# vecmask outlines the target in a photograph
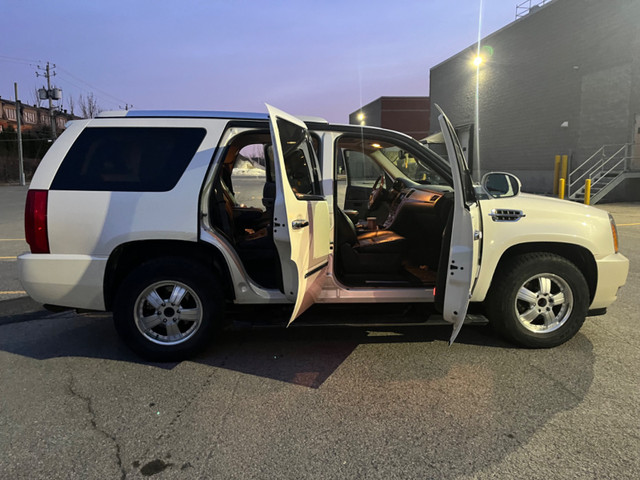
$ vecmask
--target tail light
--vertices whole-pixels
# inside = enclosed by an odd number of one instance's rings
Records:
[[[25,238],[30,247],[32,253],[50,253],[49,247],[47,227],[47,214],[48,190],[29,190],[27,196],[25,211]]]

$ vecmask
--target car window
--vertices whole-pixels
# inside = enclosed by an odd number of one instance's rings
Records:
[[[51,190],[120,191],[143,191],[154,192],[169,191],[176,185],[206,134],[206,130],[201,128],[128,127],[104,127],[102,128],[86,128],[78,137],[65,157],[51,185]]]
[[[343,154],[347,175],[347,181],[349,185],[371,187],[383,172],[382,168],[369,156],[363,152],[352,150],[345,150]]]
[[[428,184],[447,185],[444,179],[439,175],[430,167],[416,158],[414,154],[394,145],[384,144],[380,144],[379,152],[383,155],[406,177],[417,183],[424,184]]]
[[[351,205],[346,205],[347,186],[356,187],[362,187],[369,191],[383,172],[382,168],[374,162],[372,158],[360,151],[353,150],[346,148],[339,148],[338,155],[336,162],[336,201],[339,207],[343,209]]]
[[[263,202],[262,202],[264,186],[267,180],[266,168],[267,160],[265,156],[265,145],[261,143],[244,146],[238,154],[235,160],[231,174],[231,183],[236,203],[248,207],[263,208]]]
[[[368,137],[352,137],[344,136],[338,142],[338,155],[336,159],[336,169],[337,179],[341,175],[346,175],[347,185],[372,187],[375,181],[384,171],[394,179],[402,177],[420,184],[449,186],[448,182],[431,167],[424,159],[407,149],[389,142]]]
[[[307,131],[294,124],[283,119],[278,119],[278,129],[283,150],[285,167],[288,180],[291,187],[298,199],[303,199],[305,195],[322,195],[320,183],[320,177],[317,165],[317,161],[311,139]]]

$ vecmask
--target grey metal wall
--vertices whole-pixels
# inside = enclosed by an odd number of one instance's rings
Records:
[[[604,144],[620,144],[632,141],[636,113],[640,113],[640,0],[556,0],[518,20],[482,40],[481,45],[490,46],[493,52],[479,68],[479,146],[481,171],[504,170],[513,172],[521,178],[525,190],[548,194],[553,188],[554,155],[570,153],[572,165],[577,165]],[[430,69],[430,93],[433,104],[438,103],[456,124],[474,123],[476,80],[476,68],[472,63],[477,49],[475,45]],[[432,108],[431,126],[437,126],[437,112]],[[568,127],[561,127],[562,122],[568,122]]]

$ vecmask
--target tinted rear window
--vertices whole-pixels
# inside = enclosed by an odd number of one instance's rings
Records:
[[[158,192],[171,190],[177,183],[198,148],[206,133],[205,129],[199,128],[110,127],[100,128],[85,128],[65,157],[52,183],[51,189],[56,190],[131,191],[141,191]]]

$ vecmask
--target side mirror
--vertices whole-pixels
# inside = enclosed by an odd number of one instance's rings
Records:
[[[490,172],[483,176],[481,183],[486,192],[494,198],[500,198],[513,197],[518,195],[521,189],[521,182],[516,176],[505,172]]]

